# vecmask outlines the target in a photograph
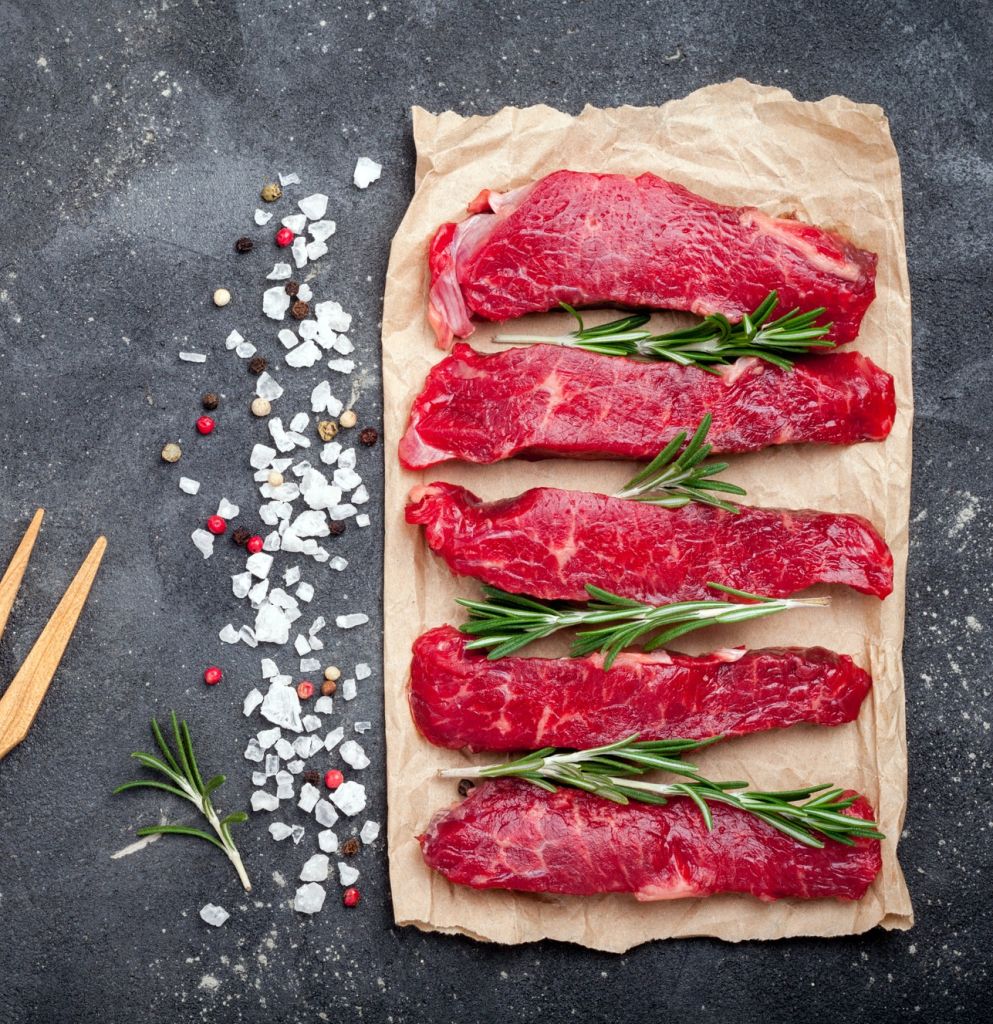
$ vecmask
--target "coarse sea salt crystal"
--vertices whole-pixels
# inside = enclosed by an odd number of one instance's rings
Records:
[[[230,622],[222,628],[218,634],[220,641],[229,644],[234,644],[238,642],[240,638],[238,632]]]
[[[332,346],[335,351],[344,356],[351,354],[354,350],[354,344],[343,334],[335,338]]]
[[[323,650],[324,646],[323,642],[317,636],[312,636],[309,638],[309,642],[313,651],[319,651]]]
[[[382,170],[382,165],[365,156],[358,158],[353,174],[353,181],[354,185],[361,189],[365,189],[372,183],[380,178]]]
[[[303,412],[299,412],[293,416],[290,422],[289,429],[292,431],[299,432],[305,430],[309,423],[309,417],[307,413]]]
[[[201,485],[199,481],[184,476],[179,478],[179,486],[180,490],[189,495],[196,495],[199,491]]]
[[[366,808],[366,796],[365,787],[361,784],[348,779],[343,783],[331,794],[330,799],[341,812],[349,816],[353,816]]]
[[[370,526],[370,516],[364,513],[356,516],[355,522],[358,527],[363,528]]]
[[[256,352],[256,348],[251,342],[243,341],[235,348],[235,352],[238,357],[245,359],[251,358]]]
[[[318,616],[314,620],[308,631],[308,635],[313,636],[323,630],[326,626],[326,619],[322,616]]]
[[[226,338],[225,341],[225,345],[228,350],[234,350],[244,339],[242,335],[236,330],[232,330]]]
[[[261,763],[264,759],[264,753],[254,736],[248,743],[244,752],[245,759],[257,763]]]
[[[361,681],[371,676],[371,667],[366,663],[358,663],[355,667],[354,674],[356,679]]]
[[[380,833],[380,823],[371,820],[367,820],[360,831],[359,836],[364,845],[368,845],[374,842],[378,837]]]
[[[257,812],[262,811],[273,811],[278,809],[280,801],[275,795],[262,790],[256,790],[252,794],[250,799],[252,810]]]
[[[292,268],[289,263],[283,262],[276,262],[266,278],[268,280],[286,280],[292,276]]]
[[[244,599],[249,594],[252,584],[252,575],[248,572],[231,575],[232,583],[232,591],[235,597],[239,599]]]
[[[284,840],[290,836],[293,831],[292,827],[282,822],[273,822],[269,827],[268,831],[274,840],[278,842]]]
[[[306,248],[306,253],[309,261],[315,261],[325,255],[329,250],[327,244],[322,241],[313,241],[308,244]]]
[[[276,794],[277,798],[281,800],[289,800],[293,799],[294,793],[294,787],[291,781],[291,783],[278,784]]]
[[[296,759],[289,762],[287,766],[288,770],[295,775],[300,774],[304,769],[305,765],[303,760],[299,759]]]
[[[335,463],[341,454],[341,446],[339,442],[328,442],[323,447],[321,454],[321,461],[326,464],[331,465]]]
[[[240,510],[239,506],[235,505],[226,499],[222,497],[219,503],[217,511],[217,515],[228,520],[235,518],[239,515]]]
[[[363,479],[353,469],[347,468],[341,468],[341,459],[339,459],[339,468],[335,470],[333,476],[334,484],[339,487],[344,491],[352,491],[361,485]]]
[[[278,674],[278,668],[274,660],[267,658],[263,658],[260,663],[261,669],[261,674],[263,679],[270,679]]]
[[[320,849],[326,853],[332,853],[337,851],[338,847],[338,839],[334,832],[328,829],[318,833],[318,842]]]
[[[308,220],[315,221],[320,221],[324,216],[327,210],[329,197],[321,193],[315,193],[298,201],[297,205]]]
[[[289,637],[290,623],[283,611],[273,605],[270,601],[265,601],[258,610],[255,622],[255,633],[259,642],[269,642],[279,644],[287,644]]]
[[[252,774],[252,784],[257,787],[261,787],[267,784],[268,778],[267,774],[263,771],[254,771]]]
[[[301,634],[298,634],[294,641],[294,647],[298,655],[301,656],[308,654],[311,650],[311,646],[306,637]]]
[[[329,859],[327,855],[322,853],[312,855],[304,864],[299,875],[300,880],[306,882],[319,882],[327,880],[329,872]]]
[[[371,729],[372,725],[371,721],[356,721],[353,727],[355,732],[359,734],[363,734],[367,732]]]
[[[273,562],[273,556],[262,552],[258,552],[249,556],[246,560],[246,569],[254,576],[260,579],[265,579],[268,575]]]
[[[276,753],[282,760],[287,761],[293,758],[295,752],[292,744],[287,739],[283,738],[276,743]]]
[[[310,286],[305,282],[300,284],[297,297],[299,301],[308,302],[313,298],[313,292]]]
[[[326,891],[318,882],[309,882],[297,888],[295,893],[293,907],[298,912],[308,914],[315,914],[321,911],[326,898]]]
[[[306,229],[307,219],[303,214],[291,214],[281,219],[281,224],[291,230],[295,235],[299,235]]]
[[[260,607],[266,596],[269,586],[269,580],[263,579],[256,583],[250,590],[248,596],[252,606],[256,611]]]
[[[195,363],[205,363],[207,359],[207,355],[203,353],[188,351],[180,351],[178,354],[180,360]]]
[[[247,717],[251,715],[263,702],[263,694],[257,688],[253,688],[245,697],[243,703],[243,714]]]
[[[298,236],[293,242],[290,251],[297,269],[302,269],[307,263],[308,258],[307,253],[307,239],[303,236]]]
[[[351,327],[352,318],[350,314],[346,313],[339,302],[332,300],[316,304],[314,308],[314,314],[318,322],[326,326],[333,331],[340,332],[346,331]]]
[[[255,209],[254,216],[255,223],[259,226],[264,226],[272,219],[273,213],[259,209]]]
[[[347,887],[351,885],[358,880],[360,874],[358,870],[345,862],[338,862],[338,871],[340,884]]]
[[[218,927],[222,925],[230,918],[230,914],[223,907],[211,903],[207,903],[199,910],[199,915],[204,922],[211,926]]]
[[[300,180],[299,176],[296,172],[292,172],[285,175],[281,173],[279,175],[279,181],[281,186],[285,186],[293,184],[300,184]]]
[[[298,807],[306,813],[312,812],[320,798],[320,792],[316,787],[309,783],[305,783],[301,788],[300,795],[298,802]]]
[[[305,602],[309,602],[313,599],[315,591],[313,585],[307,582],[301,582],[295,592],[297,598]]]
[[[260,443],[256,443],[253,448],[250,455],[250,464],[252,468],[259,469],[267,468],[277,454],[276,450],[269,446]]]
[[[273,377],[264,371],[257,379],[255,392],[258,397],[271,401],[276,400],[282,396],[284,390]]]
[[[204,529],[198,528],[192,532],[191,537],[193,544],[202,555],[205,560],[212,556],[214,544],[214,535]]]
[[[322,722],[318,715],[312,715],[303,716],[303,721],[304,729],[308,732],[313,732],[320,728],[321,728]]]
[[[258,646],[258,642],[253,629],[246,624],[243,624],[239,631],[239,638],[251,648],[254,648]]]
[[[326,751],[331,752],[338,743],[343,739],[344,733],[343,727],[337,727],[328,734],[325,739],[324,744]]]
[[[351,614],[340,615],[336,616],[336,625],[342,629],[350,629],[368,623],[369,619],[368,615],[361,613],[349,613]]]
[[[312,412],[317,413],[329,411],[329,404],[333,398],[329,381],[323,380],[311,391],[311,406]]]
[[[292,836],[294,845],[299,845],[305,834],[305,830],[303,826],[299,825],[293,825],[293,834]]]
[[[329,220],[318,220],[310,224],[308,230],[312,238],[316,241],[325,241],[335,233],[336,229],[336,221]]]
[[[278,726],[267,730],[263,730],[258,733],[256,737],[260,746],[264,751],[268,750],[276,744],[281,737],[281,731]]]
[[[356,514],[356,510],[354,506],[349,503],[345,503],[328,510],[328,514],[331,520],[339,521],[344,520]]]
[[[369,766],[370,760],[359,743],[353,740],[347,740],[340,745],[339,754],[344,761],[351,767],[357,770],[361,770]]]
[[[314,710],[316,714],[331,714],[333,711],[333,698],[329,696],[322,696],[314,703]]]
[[[322,357],[321,351],[313,341],[308,340],[289,351],[284,358],[285,365],[295,368],[309,368],[315,365]]]
[[[346,359],[330,359],[327,364],[328,368],[334,371],[345,374],[351,374],[355,367],[354,361]]]
[[[267,753],[265,759],[264,766],[266,777],[273,777],[278,773],[280,760],[277,754]]]
[[[322,799],[316,805],[314,811],[315,821],[324,828],[330,828],[336,823],[339,817],[333,805],[326,799]]]
[[[311,657],[301,658],[299,664],[301,673],[305,674],[311,672],[317,672],[321,667],[321,661],[317,658]],[[316,706],[315,704],[315,710],[318,710]]]
[[[340,688],[342,700],[349,701],[356,699],[357,691],[356,681],[352,678],[347,678],[342,683]]]
[[[276,286],[266,290],[263,294],[262,311],[268,317],[278,321],[283,319],[291,303],[291,297],[285,290],[284,286]]]
[[[291,566],[286,569],[283,574],[283,580],[286,585],[292,585],[298,582],[301,576],[301,571],[299,566]]]
[[[272,683],[269,687],[260,710],[261,715],[273,724],[297,733],[302,732],[301,712],[299,698],[295,690],[291,687],[276,683]]]

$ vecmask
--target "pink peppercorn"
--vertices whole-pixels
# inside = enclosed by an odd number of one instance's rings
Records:
[[[280,247],[287,247],[291,245],[295,237],[293,231],[285,226],[276,231],[275,240],[276,245]]]
[[[196,422],[196,428],[201,435],[209,435],[215,428],[215,420],[208,416],[200,416]]]
[[[203,673],[204,682],[211,686],[216,685],[222,680],[223,676],[222,670],[218,667],[214,666],[209,666]]]
[[[346,907],[353,907],[357,906],[361,899],[361,895],[358,889],[354,887],[350,887],[344,890],[342,898],[343,905]]]
[[[215,535],[220,535],[224,533],[227,527],[227,521],[222,517],[218,515],[212,515],[207,520],[206,525],[209,532]]]
[[[331,790],[337,789],[344,782],[344,777],[341,771],[336,769],[329,769],[324,776],[324,783],[326,787]]]
[[[263,551],[264,541],[260,535],[255,535],[250,537],[246,543],[246,548],[250,554],[255,554]]]
[[[299,698],[302,700],[308,700],[314,695],[315,689],[314,684],[306,679],[297,684],[296,690]]]

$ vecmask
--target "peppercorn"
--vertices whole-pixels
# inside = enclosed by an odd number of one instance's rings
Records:
[[[267,362],[264,357],[257,355],[251,358],[248,363],[248,369],[251,374],[258,376],[266,370],[267,366]]]
[[[316,786],[320,783],[321,777],[320,772],[315,769],[308,769],[302,773],[304,781]]]
[[[301,300],[296,300],[291,306],[290,313],[293,318],[299,321],[306,319],[310,313],[310,304]]]
[[[251,537],[250,531],[242,527],[239,527],[233,531],[232,540],[237,546],[245,546]]]
[[[268,202],[273,202],[278,200],[282,195],[282,190],[280,185],[276,183],[267,183],[261,190],[260,195],[263,201]]]
[[[343,773],[339,770],[335,769],[329,769],[324,776],[324,784],[327,788],[332,790],[337,789],[343,783],[344,779]]]
[[[285,293],[292,297],[296,297],[299,294],[300,286],[297,282],[290,280],[285,283],[284,287]]]
[[[475,784],[471,779],[461,779],[458,785],[458,792],[461,797],[466,797],[470,791],[474,788]]]
[[[322,696],[331,696],[336,692],[337,686],[336,681],[328,679],[321,684],[321,692]]]
[[[213,534],[218,535],[223,534],[227,528],[227,521],[222,517],[218,515],[213,515],[207,518],[206,524],[208,531]]]
[[[206,416],[202,416],[197,419],[196,424],[197,431],[202,435],[209,435],[215,428],[216,424],[213,418]]]
[[[219,397],[216,393],[208,392],[203,395],[201,401],[204,409],[210,411],[216,410],[219,404]]]
[[[335,681],[339,679],[341,675],[340,669],[336,666],[331,665],[331,666],[326,667],[324,674],[325,678],[330,681]]]
[[[355,426],[357,421],[357,417],[354,411],[350,409],[341,414],[339,420],[340,426],[347,429]]]
[[[168,463],[175,463],[180,459],[182,452],[179,446],[174,443],[168,443],[162,448],[161,455],[162,460]]]
[[[255,535],[250,537],[246,543],[246,548],[250,554],[256,554],[262,551],[264,546],[264,539],[259,535]]]
[[[251,252],[254,246],[253,240],[246,236],[244,236],[237,239],[234,245],[235,251],[240,254],[245,254]]]
[[[203,676],[205,684],[212,686],[217,684],[222,680],[223,674],[221,669],[215,666],[211,666],[204,670]]]
[[[294,232],[290,229],[286,227],[282,227],[276,232],[275,239],[275,244],[279,247],[284,248],[290,246],[294,239]]]
[[[359,890],[355,887],[350,887],[345,889],[342,898],[343,905],[349,908],[357,906],[360,901],[361,897]]]
[[[298,697],[302,700],[308,700],[313,696],[315,689],[314,684],[308,680],[302,680],[297,684],[296,689]]]
[[[267,479],[267,483],[274,488],[280,487],[284,482],[284,478],[283,474],[275,470],[269,472]]]
[[[338,430],[338,426],[334,421],[328,420],[322,420],[317,422],[317,432],[321,440],[327,442],[332,441],[337,434]]]
[[[345,533],[346,525],[343,521],[330,521],[328,524],[329,534],[332,536],[340,536]]]
[[[370,447],[375,445],[378,439],[378,431],[374,428],[369,427],[362,430],[359,436],[360,442],[364,445]]]
[[[225,307],[231,300],[231,295],[228,289],[224,288],[219,288],[214,291],[212,298],[216,307]]]
[[[342,844],[341,851],[344,856],[353,856],[359,851],[360,847],[359,840],[355,837],[351,837]]]
[[[251,411],[256,417],[263,418],[268,416],[271,411],[271,404],[269,400],[257,396],[251,403]]]

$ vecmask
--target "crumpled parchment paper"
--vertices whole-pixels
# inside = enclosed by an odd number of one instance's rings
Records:
[[[386,291],[383,332],[386,451],[385,694],[388,751],[389,851],[392,894],[396,923],[505,943],[522,943],[548,937],[617,952],[651,939],[704,935],[730,940],[852,934],[875,927],[906,929],[912,925],[912,907],[896,855],[907,795],[902,647],[911,463],[911,319],[898,160],[882,109],[833,96],[818,102],[798,102],[786,91],[735,80],[653,108],[586,109],[576,117],[546,107],[506,108],[489,117],[412,111],[417,157],[415,196],[393,242]],[[800,218],[838,231],[879,254],[878,293],[855,344],[896,378],[899,413],[887,442],[839,448],[798,446],[733,458],[727,477],[746,487],[750,504],[858,512],[869,517],[887,538],[896,559],[895,591],[883,602],[834,587],[829,611],[799,611],[686,639],[686,651],[733,645],[820,644],[852,655],[873,674],[874,686],[857,722],[838,728],[802,727],[730,741],[695,758],[711,776],[748,778],[757,786],[778,789],[828,781],[858,789],[874,803],[884,833],[882,873],[862,901],[784,901],[768,904],[737,895],[641,904],[628,896],[545,898],[500,891],[479,892],[452,885],[424,865],[416,839],[433,814],[458,799],[454,780],[438,780],[436,769],[469,763],[470,756],[433,747],[418,735],[405,700],[411,643],[422,630],[463,617],[452,598],[479,593],[475,581],[453,579],[402,516],[408,490],[425,479],[450,479],[491,500],[540,484],[611,492],[634,472],[630,464],[557,460],[515,461],[484,467],[447,464],[421,475],[402,471],[395,453],[409,410],[431,364],[442,358],[426,319],[429,238],[442,221],[463,219],[466,205],[482,188],[511,189],[558,169],[660,174],[719,202],[755,205],[773,215],[794,211]],[[563,329],[561,316],[529,317],[528,329]],[[496,327],[482,323],[471,341],[485,350]]]

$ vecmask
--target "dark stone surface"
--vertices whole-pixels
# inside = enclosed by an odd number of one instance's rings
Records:
[[[989,579],[991,377],[991,37],[989,13],[970,3],[815,3],[374,2],[0,2],[4,243],[0,252],[0,559],[6,560],[36,504],[50,512],[0,653],[0,677],[10,678],[95,535],[106,532],[111,553],[31,738],[0,765],[0,1022],[31,1022],[624,1020],[971,1020],[990,1004],[990,675],[982,644],[993,625]],[[251,379],[220,342],[234,324],[272,355],[275,343],[257,311],[259,269],[271,261],[267,245],[241,258],[230,251],[238,235],[269,236],[250,224],[258,187],[277,170],[299,170],[307,191],[327,191],[340,229],[318,285],[357,315],[361,423],[379,422],[378,320],[389,241],[408,199],[413,175],[408,106],[488,113],[505,104],[652,104],[740,74],[814,99],[836,92],[886,107],[903,164],[915,321],[917,425],[907,648],[910,808],[900,851],[919,917],[914,931],[829,941],[728,945],[706,940],[651,944],[620,958],[553,944],[507,949],[392,928],[382,843],[361,854],[363,906],[303,920],[285,907],[304,850],[273,845],[259,819],[239,832],[256,891],[245,900],[215,850],[168,838],[127,859],[109,858],[163,808],[152,794],[111,798],[111,787],[131,774],[126,752],[146,744],[148,716],[176,706],[188,713],[210,767],[231,766],[221,805],[245,804],[250,791],[239,702],[258,666],[254,652],[218,645],[216,631],[236,613],[226,578],[237,558],[225,540],[209,563],[198,559],[187,536],[221,494],[249,506],[248,447],[264,430],[246,411]],[[321,611],[379,607],[379,449],[361,452],[378,527],[340,539],[351,566],[339,578],[322,572]],[[385,816],[376,621],[329,646],[343,664],[369,659],[378,669],[345,718],[370,717],[372,814]],[[224,392],[215,436],[194,436],[200,391]],[[365,153],[385,163],[383,179],[364,194],[349,184],[355,158]],[[207,930],[196,911],[210,899],[234,912],[224,929]],[[285,372],[289,407],[302,408],[310,374]],[[225,664],[226,684],[206,691],[198,674],[212,660]],[[168,468],[157,457],[166,439],[185,445],[183,462]],[[205,482],[200,496],[188,499],[175,488],[180,470]],[[211,352],[206,367],[176,362],[184,347]],[[236,296],[222,314],[208,300],[221,282]]]

